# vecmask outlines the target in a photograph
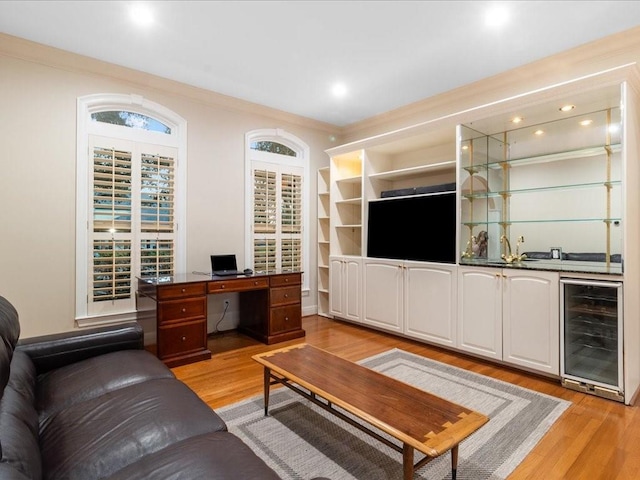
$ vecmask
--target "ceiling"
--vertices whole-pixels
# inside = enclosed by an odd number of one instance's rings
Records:
[[[609,35],[640,25],[640,1],[250,1],[48,1],[0,1],[0,32],[177,81],[342,127]],[[150,7],[154,21],[146,27],[135,25],[130,18],[130,8],[140,2]],[[507,17],[502,26],[488,26],[486,19],[487,11],[500,6]],[[338,82],[346,90],[340,97],[331,92]]]

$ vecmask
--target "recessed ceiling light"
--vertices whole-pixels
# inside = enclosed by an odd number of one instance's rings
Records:
[[[515,124],[519,124],[520,123],[524,120],[523,117],[518,116],[511,118],[511,122]]]
[[[537,130],[533,133],[538,136],[545,134],[544,133],[544,131],[540,129],[541,130]]]
[[[152,24],[154,20],[153,13],[151,9],[147,4],[143,3],[134,3],[130,9],[130,16],[133,21],[140,26],[148,26]]]
[[[575,107],[575,105],[565,105],[561,107],[560,108],[559,110],[563,112],[568,112],[574,109]]]
[[[347,86],[342,83],[336,83],[332,88],[332,92],[334,96],[339,98],[344,97],[347,93]]]
[[[586,119],[579,122],[579,125],[583,126],[587,126],[592,124],[593,122],[594,121],[590,119]]]
[[[467,150],[469,148],[468,145],[464,145],[460,148],[462,148],[462,150]]]
[[[485,15],[485,25],[489,27],[499,27],[505,24],[509,17],[506,7],[501,5],[496,5],[498,6],[494,6],[487,11]]]

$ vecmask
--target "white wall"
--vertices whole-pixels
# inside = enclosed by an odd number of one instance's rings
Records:
[[[75,230],[76,100],[80,96],[97,93],[121,93],[141,95],[174,111],[188,121],[188,141],[187,270],[210,270],[209,255],[215,252],[237,252],[240,264],[244,265],[244,134],[252,129],[281,128],[303,139],[311,147],[311,174],[310,236],[311,272],[316,270],[315,226],[316,198],[315,170],[329,163],[324,150],[334,145],[329,138],[339,136],[338,128],[161,79],[10,37],[0,35],[0,265],[0,295],[10,300],[19,311],[23,338],[75,329]],[[311,294],[303,299],[303,311],[314,310],[316,302],[315,276],[311,276]]]

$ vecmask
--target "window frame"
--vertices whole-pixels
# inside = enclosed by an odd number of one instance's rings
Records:
[[[89,277],[90,257],[88,253],[91,248],[89,230],[92,212],[92,188],[90,179],[92,175],[92,152],[90,152],[90,136],[110,137],[122,140],[169,147],[177,150],[175,173],[175,222],[176,226],[175,239],[175,272],[186,270],[186,229],[184,225],[186,219],[187,199],[186,185],[187,131],[187,123],[185,119],[163,106],[135,94],[95,94],[77,98],[76,203],[76,284],[75,315],[76,323],[80,326],[120,322],[136,318],[135,301],[133,307],[122,312],[99,314],[89,314]],[[110,110],[123,110],[151,117],[172,128],[170,134],[92,121],[90,114]],[[132,295],[135,300],[135,279],[132,279]]]
[[[254,238],[253,225],[253,182],[252,167],[254,162],[262,164],[271,164],[277,167],[280,175],[283,167],[291,166],[302,170],[303,174],[302,199],[302,273],[302,291],[309,292],[309,275],[311,248],[309,235],[310,227],[310,149],[308,145],[297,137],[281,129],[261,129],[248,132],[245,136],[245,221],[246,228],[245,255],[248,264],[253,264],[253,242]],[[251,147],[252,143],[259,141],[271,141],[285,145],[296,153],[296,157],[254,150]]]

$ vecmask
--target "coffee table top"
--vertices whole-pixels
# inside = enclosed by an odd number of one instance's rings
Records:
[[[375,371],[339,357],[320,349],[304,343],[252,356],[254,360],[281,376],[305,388],[328,401],[431,457],[438,456],[457,445],[489,420],[485,415],[456,404]]]

